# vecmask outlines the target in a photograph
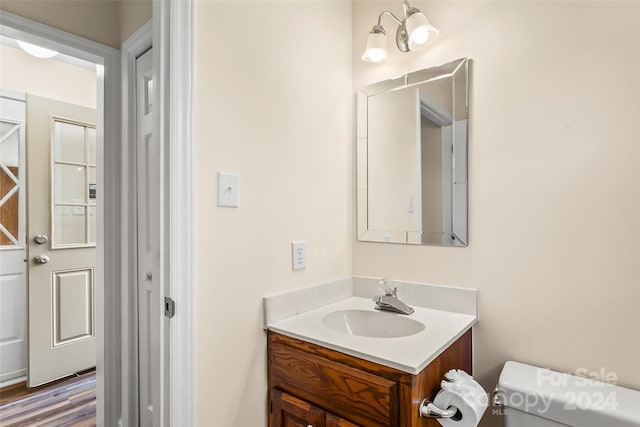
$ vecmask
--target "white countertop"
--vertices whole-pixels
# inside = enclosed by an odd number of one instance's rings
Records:
[[[414,306],[414,313],[408,316],[396,314],[425,324],[425,329],[415,335],[393,338],[375,338],[352,335],[334,330],[323,325],[322,319],[325,315],[334,311],[351,309],[377,312],[374,308],[375,303],[370,298],[350,297],[341,301],[333,303],[277,321],[267,323],[266,329],[291,337],[323,346],[347,354],[416,375],[421,371],[456,340],[472,327],[477,321],[477,316]]]

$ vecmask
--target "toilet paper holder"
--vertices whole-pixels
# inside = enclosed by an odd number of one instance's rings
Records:
[[[427,398],[424,398],[420,404],[419,409],[419,413],[420,417],[425,418],[431,418],[435,419],[440,418],[450,418],[456,421],[462,420],[462,415],[458,408],[451,406],[447,409],[443,409],[433,404],[433,402]]]

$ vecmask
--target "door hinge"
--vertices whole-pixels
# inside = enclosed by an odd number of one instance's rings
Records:
[[[173,318],[175,314],[175,301],[168,297],[165,297],[165,316],[168,318]]]

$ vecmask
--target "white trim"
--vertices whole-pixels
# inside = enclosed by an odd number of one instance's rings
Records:
[[[169,260],[169,211],[170,207],[168,182],[172,179],[168,165],[169,139],[169,128],[170,118],[168,112],[170,108],[169,89],[170,85],[169,74],[169,63],[170,59],[168,39],[171,31],[168,11],[170,7],[169,2],[162,0],[153,0],[153,82],[154,94],[153,135],[159,142],[160,184],[160,219],[159,223],[160,227],[159,282],[159,289],[162,296],[169,296],[169,279],[170,275]],[[169,338],[170,322],[162,313],[159,322],[159,361],[160,409],[155,408],[154,419],[159,427],[169,426],[170,406],[167,396],[170,388],[169,361],[166,356],[170,356],[170,342]]]
[[[138,396],[139,377],[138,372],[138,328],[137,291],[135,286],[128,285],[137,283],[137,249],[135,239],[131,239],[121,253],[122,270],[121,307],[122,323],[131,326],[122,332],[122,380],[121,400],[122,410],[120,426],[134,426],[138,424],[138,415],[139,411]],[[136,206],[136,187],[130,184],[136,181],[136,92],[135,88],[136,72],[136,58],[152,47],[152,20],[146,23],[124,42],[121,47],[122,61],[122,132],[123,150],[121,159],[123,178],[121,190],[123,198],[129,206]],[[137,216],[135,208],[121,211],[122,230],[123,236],[137,236]]]
[[[14,90],[10,89],[0,88],[0,97],[11,99],[24,102],[26,101],[26,96],[24,92]],[[1,18],[0,19],[0,25],[2,25],[2,23]]]
[[[0,382],[0,389],[16,384],[23,382],[25,382],[26,384],[27,376],[25,375],[19,377],[4,381],[5,382]]]
[[[168,373],[170,385],[168,399],[172,403],[164,423],[173,426],[193,426],[195,422],[194,413],[194,293],[193,237],[194,231],[193,162],[193,104],[194,60],[193,47],[194,41],[193,0],[170,2],[155,0],[154,5],[154,65],[159,83],[156,94],[157,115],[160,121],[157,131],[163,142],[164,167],[168,168],[170,180],[163,183],[164,210],[169,220],[168,237],[162,246],[167,252],[162,257],[168,261],[164,270],[168,279],[166,290],[176,303],[176,316],[171,320],[170,337],[170,356]]]
[[[120,279],[120,254],[124,244],[120,232],[120,212],[127,209],[126,200],[120,200],[121,175],[120,170],[121,147],[120,136],[120,53],[115,49],[4,11],[0,11],[1,35],[20,39],[101,65],[97,66],[98,96],[97,115],[97,128],[105,131],[97,134],[98,169],[97,184],[99,189],[97,202],[98,208],[97,239],[98,244],[96,270],[96,294],[97,380],[96,389],[97,399],[96,418],[98,426],[112,426],[117,424],[120,410],[120,339],[119,288],[115,286],[105,287],[105,283],[118,283]],[[105,180],[105,170],[109,170],[109,180]]]
[[[40,23],[0,10],[0,24],[4,27],[1,34],[12,38],[19,38],[27,42],[36,44],[43,47],[56,50],[61,53],[79,58],[93,63],[107,65],[102,62],[111,59],[117,59],[119,55],[118,50],[110,47]]]

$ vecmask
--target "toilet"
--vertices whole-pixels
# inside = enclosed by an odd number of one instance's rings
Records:
[[[500,375],[494,398],[495,403],[504,407],[505,427],[554,427],[561,426],[584,427],[640,427],[640,392],[602,382],[553,371],[509,360],[505,364]]]

